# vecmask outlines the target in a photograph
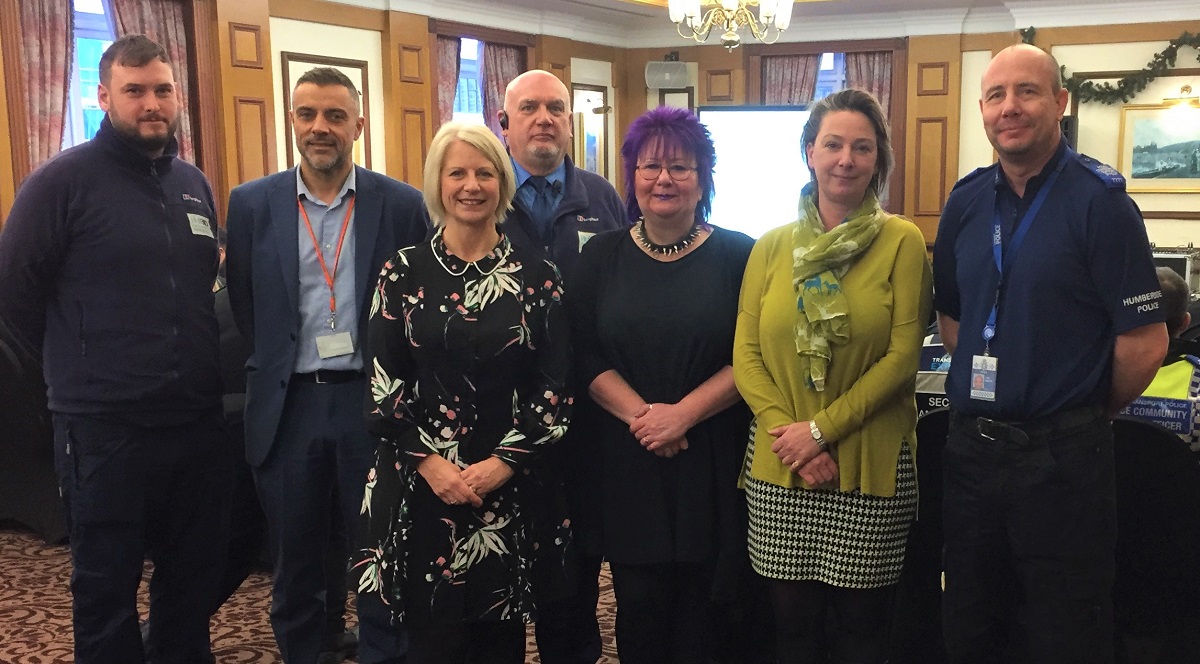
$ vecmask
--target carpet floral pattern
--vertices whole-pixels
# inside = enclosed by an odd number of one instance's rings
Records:
[[[0,661],[4,664],[63,664],[72,662],[71,606],[69,590],[70,560],[68,547],[46,545],[35,535],[17,530],[0,530]],[[277,664],[281,662],[268,622],[270,577],[264,573],[251,576],[214,617],[211,627],[214,653],[218,664]],[[603,637],[603,656],[598,664],[618,664],[612,631],[615,615],[611,580],[606,568],[602,575],[599,613]],[[540,664],[530,628],[527,638],[527,664]],[[139,609],[144,617],[148,603],[147,586],[144,582],[139,591]]]

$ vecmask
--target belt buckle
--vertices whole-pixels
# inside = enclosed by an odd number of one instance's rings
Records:
[[[317,384],[326,384],[328,381],[322,379],[322,370],[319,369],[314,371],[314,382]]]
[[[980,436],[993,441],[997,440],[997,438],[989,433],[989,431],[995,431],[995,428],[1000,428],[1001,424],[991,419],[983,417],[977,417],[975,420],[975,427]]]

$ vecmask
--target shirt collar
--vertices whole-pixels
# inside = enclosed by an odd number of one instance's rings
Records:
[[[435,257],[445,270],[453,276],[462,276],[472,264],[483,275],[491,274],[499,264],[506,260],[512,249],[508,236],[498,227],[500,238],[493,250],[477,261],[469,262],[449,252],[443,240],[444,227],[438,229],[431,241],[431,245]]]
[[[334,199],[333,204],[327,207],[335,207],[341,203],[349,192],[356,192],[356,172],[357,168],[352,166],[338,194]],[[299,166],[295,168],[296,173],[297,195],[313,203],[325,206],[324,202],[316,196],[308,189],[301,176]]]
[[[559,182],[565,188],[566,163],[565,158],[553,171],[546,176],[547,181],[551,183]],[[512,161],[515,175],[517,188],[521,188],[531,175],[531,174],[513,159]]]
[[[1025,189],[1025,199],[1035,194],[1064,157],[1068,146],[1066,140],[1060,138],[1056,151],[1043,167],[1041,171],[1027,182]],[[1002,166],[997,169],[995,185],[997,190],[1006,189],[1012,191],[1003,172]]]

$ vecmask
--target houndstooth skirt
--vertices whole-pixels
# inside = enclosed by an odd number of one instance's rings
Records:
[[[917,510],[917,490],[915,469],[909,445],[904,442],[897,463],[897,489],[893,497],[865,495],[857,491],[791,489],[747,477],[745,482],[749,509],[749,554],[754,570],[768,578],[782,580],[814,580],[845,588],[875,588],[897,583],[902,569],[908,534]],[[752,424],[749,455],[753,455],[754,436]]]

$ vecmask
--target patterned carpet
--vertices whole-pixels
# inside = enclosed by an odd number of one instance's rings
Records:
[[[12,530],[0,530],[0,661],[4,664],[56,664],[73,662],[68,583],[70,572],[69,552],[65,546],[48,546],[33,534]],[[270,579],[268,575],[252,575],[213,619],[211,630],[214,651],[218,664],[275,664],[281,662],[270,629],[268,618]],[[604,655],[598,664],[618,664],[612,630],[615,613],[611,580],[605,568],[601,581],[600,618],[604,641]],[[139,592],[139,607],[144,617],[148,601],[144,582]],[[539,663],[530,634],[526,663]]]

